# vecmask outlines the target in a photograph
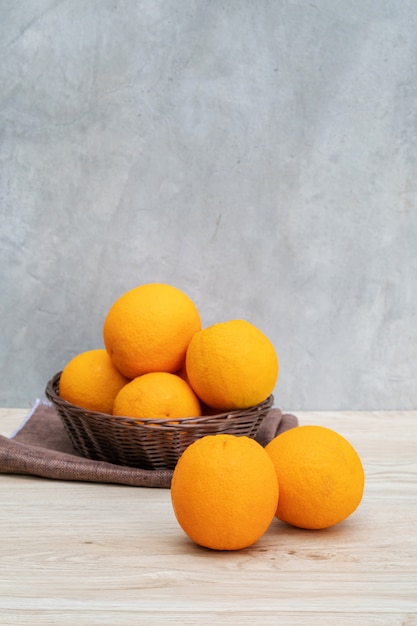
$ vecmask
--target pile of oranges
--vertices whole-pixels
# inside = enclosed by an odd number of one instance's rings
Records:
[[[236,319],[202,328],[199,312],[191,299],[179,289],[166,284],[152,283],[139,286],[125,293],[110,306],[103,327],[104,348],[86,351],[74,357],[63,369],[60,380],[60,396],[71,403],[89,410],[141,419],[150,418],[176,419],[251,407],[263,401],[272,393],[278,377],[278,360],[273,344],[257,327],[245,320]],[[364,473],[360,458],[350,443],[335,431],[319,426],[300,426],[280,434],[264,447],[251,438],[226,434],[205,435],[186,448],[174,469],[171,486],[171,499],[174,512],[180,526],[195,543],[216,550],[234,550],[249,547],[265,533],[275,516],[283,522],[304,529],[323,529],[341,522],[355,511],[362,499],[364,487]]]
[[[112,304],[105,318],[103,328],[104,348],[87,351],[77,355],[64,367],[60,381],[60,396],[71,403],[89,410],[137,418],[170,419],[199,416],[206,412],[219,412],[248,408],[262,402],[272,393],[278,377],[278,360],[273,344],[257,327],[247,321],[238,319],[219,323],[203,329],[199,312],[193,301],[178,288],[165,284],[151,283],[139,286],[125,293]]]

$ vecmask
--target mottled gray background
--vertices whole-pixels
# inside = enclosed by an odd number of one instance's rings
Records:
[[[77,352],[102,346],[101,328],[108,307],[122,292],[144,282],[168,282],[186,291],[199,307],[204,325],[237,317],[249,319],[274,341],[282,368],[275,393],[276,403],[286,409],[417,409],[417,216],[417,2],[407,0],[0,0],[0,196],[1,202],[0,405],[26,407],[43,394],[46,381]]]

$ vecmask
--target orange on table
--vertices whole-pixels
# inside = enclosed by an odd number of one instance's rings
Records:
[[[138,418],[155,418],[171,419],[187,417],[196,417],[201,415],[201,408],[198,398],[186,381],[174,374],[163,372],[151,372],[135,378],[122,388],[114,400],[113,411],[114,415]]]
[[[250,322],[243,320],[232,320],[212,325],[195,333],[188,346],[186,357],[186,368],[188,380],[198,396],[207,405],[221,411],[249,408],[263,401],[272,393],[278,377],[278,359],[274,346],[265,334]]]
[[[173,373],[180,369],[184,361],[187,347],[194,333],[201,329],[200,315],[195,305],[187,295],[177,288],[166,284],[150,283],[138,286],[126,292],[112,304],[108,312],[103,325],[103,335],[105,347],[117,368],[127,377],[133,378],[149,372],[165,371]]]
[[[111,414],[114,400],[119,391],[130,381],[119,372],[104,349],[96,349],[83,352],[77,355],[67,363],[61,374],[59,386],[59,395],[65,400],[77,406],[93,411]]]
[[[271,459],[262,446],[251,438],[226,434],[218,434],[205,436],[195,441],[183,452],[174,470],[171,485],[171,498],[174,511],[179,524],[185,533],[196,543],[205,547],[217,550],[235,550],[248,547],[256,542],[265,532],[273,519],[277,506],[279,490],[275,469]]]
[[[280,487],[280,495],[276,515],[278,519],[297,527],[308,529],[323,529],[339,523],[353,513],[361,503],[364,487],[364,473],[361,461],[356,451],[345,438],[333,430],[320,426],[298,426],[279,435],[266,445],[265,451],[270,455],[275,467]]]

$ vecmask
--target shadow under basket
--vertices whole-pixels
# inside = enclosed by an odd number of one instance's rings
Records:
[[[127,466],[146,469],[173,469],[184,450],[196,440],[206,435],[224,433],[254,438],[262,422],[273,405],[274,398],[272,394],[262,403],[244,410],[237,410],[214,415],[182,418],[172,421],[164,419],[143,419],[139,420],[129,417],[114,416],[87,410],[71,404],[59,396],[60,371],[47,383],[45,394],[55,407],[76,451],[86,458]]]

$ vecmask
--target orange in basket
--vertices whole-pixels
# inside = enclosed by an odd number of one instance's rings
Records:
[[[59,389],[60,396],[65,400],[70,403],[88,410],[111,414],[114,400],[119,391],[129,381],[116,369],[105,349],[97,349],[84,352],[77,355],[67,363],[61,374]]]
[[[201,408],[198,398],[186,381],[174,374],[163,372],[152,372],[135,378],[121,389],[114,401],[113,414],[120,416],[127,416],[135,418],[160,418],[164,419],[173,418],[196,417],[201,415]]]
[[[202,328],[198,310],[190,298],[177,288],[166,284],[151,283],[141,285],[128,291],[115,301],[108,312],[103,327],[104,344],[116,367],[127,377],[131,379],[149,372],[174,372],[180,369],[184,361],[187,347],[194,333]]]
[[[246,320],[231,320],[226,322],[214,324],[194,334],[187,349],[186,360],[186,371],[189,382],[200,399],[209,406],[219,410],[244,409],[255,405],[266,399],[272,392],[278,378],[278,359],[273,345],[263,332]]]

